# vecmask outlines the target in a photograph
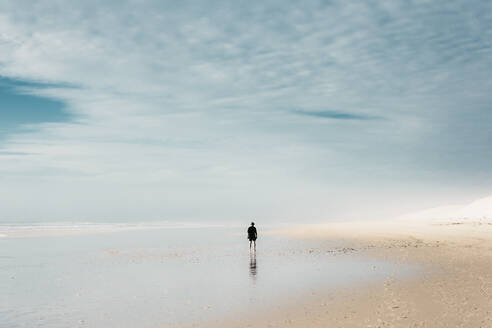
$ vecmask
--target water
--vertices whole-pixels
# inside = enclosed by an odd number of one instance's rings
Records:
[[[244,228],[202,227],[152,227],[145,229],[137,229],[75,235],[54,235],[23,238],[0,238],[0,327],[164,327],[218,318],[226,314],[242,315],[248,311],[266,308],[272,304],[295,298],[311,290],[326,289],[356,284],[397,274],[407,274],[410,268],[396,268],[393,264],[337,251],[344,246],[336,241],[299,241],[260,233],[257,252],[250,254]]]

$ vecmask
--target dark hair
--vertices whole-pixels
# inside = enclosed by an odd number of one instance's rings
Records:
[[[254,226],[256,224],[254,222],[250,222],[252,223],[250,224]]]

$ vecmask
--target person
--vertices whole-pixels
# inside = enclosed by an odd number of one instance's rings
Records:
[[[250,251],[253,244],[254,246],[254,250],[256,250],[257,228],[256,230],[255,226],[255,222],[251,222],[251,226],[249,227],[247,231],[248,235],[248,238],[250,242]]]

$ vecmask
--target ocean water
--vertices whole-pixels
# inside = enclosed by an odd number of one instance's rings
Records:
[[[411,274],[413,269],[378,260],[366,258],[348,250],[338,241],[302,241],[263,233],[260,226],[256,252],[250,252],[245,232],[247,227],[153,226],[125,227],[121,225],[107,225],[100,230],[77,225],[58,227],[29,226],[15,227],[0,225],[0,231],[4,237],[0,239],[0,327],[169,327],[233,315],[243,315],[250,311],[266,309],[273,304],[286,302],[311,291],[325,290],[362,283],[395,275]],[[7,237],[13,232],[37,231],[17,238]],[[79,230],[85,233],[72,234]]]

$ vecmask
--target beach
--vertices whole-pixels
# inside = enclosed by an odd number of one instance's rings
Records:
[[[222,322],[214,322],[215,326],[228,327],[492,327],[492,223],[481,220],[471,221],[464,219],[442,222],[361,222],[298,226],[295,230],[290,229],[274,232],[280,234],[311,239],[342,239],[349,243],[355,252],[371,257],[420,266],[423,270],[418,274],[401,277],[389,277],[381,281],[375,281],[362,287],[319,291],[316,295],[290,301],[290,306],[271,308],[262,312],[255,313],[246,318],[229,319]]]
[[[492,1],[474,0],[277,1],[165,1],[148,0],[52,1],[0,0],[0,328],[270,328],[399,328],[492,328]]]
[[[257,252],[249,252],[244,229],[239,227],[157,225],[79,225],[3,227],[0,274],[3,293],[0,299],[0,322],[2,327],[32,326],[49,327],[295,327],[492,327],[492,223],[485,221],[455,220],[440,222],[408,222],[403,221],[353,222],[281,227],[273,226],[261,230]],[[201,239],[204,234],[217,236],[215,241]]]
[[[201,326],[227,318],[230,314],[238,318],[279,306],[290,306],[290,299],[304,299],[305,295],[321,290],[367,285],[374,281],[381,281],[390,276],[413,275],[415,268],[410,265],[400,265],[394,261],[357,254],[344,240],[300,238],[286,234],[277,234],[278,226],[261,227],[256,252],[250,252],[245,227],[169,223],[129,224],[117,224],[71,223],[46,224],[0,225],[0,231],[5,237],[0,238],[0,327],[25,327],[180,327],[191,324]]]

